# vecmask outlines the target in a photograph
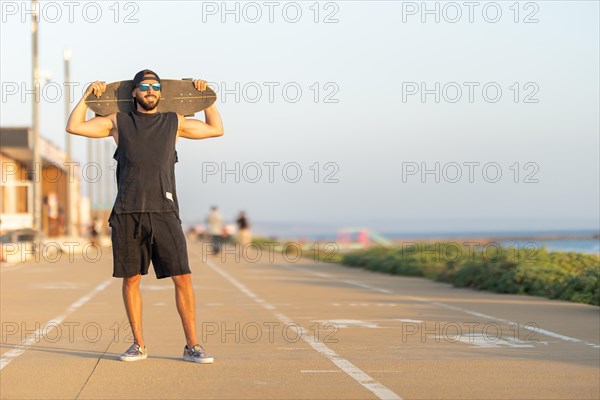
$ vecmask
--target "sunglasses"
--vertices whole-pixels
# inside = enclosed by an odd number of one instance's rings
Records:
[[[149,90],[150,86],[152,86],[153,91],[160,91],[161,89],[161,84],[159,83],[148,84],[146,83],[142,83],[137,86],[140,90],[140,91],[144,92]]]

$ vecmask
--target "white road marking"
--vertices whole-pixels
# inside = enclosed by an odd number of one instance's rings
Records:
[[[334,277],[330,274],[323,273],[311,271],[308,271],[302,268],[296,267],[290,265],[282,264],[276,264],[278,265],[285,268],[301,272],[310,272],[312,275],[323,278],[331,278]]]
[[[444,308],[462,312],[471,315],[486,319],[488,319],[514,326],[520,326],[519,323],[509,320],[474,311],[440,302],[430,300],[423,297],[405,296],[410,299]],[[587,341],[588,340],[579,339],[556,333],[536,326],[525,325],[522,327],[535,333],[539,333],[544,335],[562,340],[567,342],[583,344],[595,348],[600,348],[600,344]],[[394,292],[381,288],[350,280],[343,280],[343,282],[356,286],[370,289],[381,293],[392,294]],[[314,272],[303,268],[295,267],[293,269],[298,271],[302,271],[309,274],[315,274]],[[290,268],[282,264],[277,264],[283,267]]]
[[[366,284],[358,282],[351,280],[343,280],[343,282],[356,286],[382,293],[387,294],[392,294],[393,292],[387,289],[379,288]]]
[[[420,320],[406,319],[396,319],[399,321],[409,323],[422,323],[425,321]]]
[[[369,307],[373,305],[377,307],[395,307],[399,304],[391,303],[346,303],[347,306],[354,307]],[[340,307],[342,305],[339,303],[331,303],[331,305],[336,307]]]
[[[284,264],[276,264],[281,267],[296,271],[307,273],[318,277],[325,278],[329,278],[329,279],[333,278],[333,275],[307,270],[303,268],[288,265]],[[392,292],[386,289],[373,287],[373,286],[351,280],[343,280],[343,282],[356,286],[363,287],[363,288],[373,290],[381,293],[388,294],[392,294]]]
[[[23,341],[12,349],[4,353],[0,359],[0,371],[4,368],[13,360],[22,354],[45,334],[46,335],[52,331],[55,327],[60,325],[65,319],[69,315],[75,311],[97,294],[103,290],[113,282],[114,278],[109,278],[109,279],[98,285],[91,291],[77,300],[72,304],[60,315],[46,322],[43,327],[26,336]]]
[[[466,334],[464,335],[458,335],[453,338],[450,338],[446,336],[436,336],[436,339],[449,341],[456,341],[481,348],[496,348],[500,347],[523,348],[530,348],[535,347],[533,343],[543,344],[547,345],[547,342],[539,342],[523,341],[517,338],[503,337],[504,338],[491,337],[491,338],[483,334]]]
[[[570,341],[576,341],[576,342],[588,345],[594,348],[600,348],[600,344],[597,344],[583,340],[569,337],[555,333],[554,332],[543,329],[530,326],[525,326],[524,328],[533,332],[538,332],[545,335],[563,340]]]
[[[302,329],[299,334],[303,340],[315,350],[335,364],[339,368],[380,399],[394,399],[401,400],[401,397],[380,383],[353,364],[339,355],[323,343],[318,341],[311,335],[305,333],[306,330]],[[229,274],[218,267],[209,260],[206,260],[206,264],[213,270],[223,277],[242,292],[267,309],[274,311],[275,307],[271,305],[259,297],[239,281]],[[290,324],[294,323],[291,319],[279,312],[274,312],[275,316],[284,324]]]
[[[79,289],[85,285],[72,282],[53,282],[55,283],[35,284],[29,285],[29,288],[34,289],[49,289],[60,290],[75,289]]]
[[[325,326],[328,325],[332,325],[338,328],[346,328],[351,326],[355,326],[369,328],[381,328],[377,324],[360,320],[344,319],[339,319],[337,320],[317,320],[313,321]]]
[[[418,297],[408,297],[419,301],[426,302],[440,307],[462,312],[468,314],[482,318],[493,320],[513,326],[520,326],[519,323],[509,320],[496,317],[486,314],[470,310],[440,302],[437,302]],[[579,343],[596,348],[600,348],[600,345],[581,339],[574,338],[537,327],[528,325],[523,325],[522,327],[535,333],[540,333],[547,336],[556,338],[565,341],[573,343]]]
[[[342,371],[338,370],[300,370],[301,373],[342,373]],[[368,372],[375,373],[403,373],[406,371],[390,370],[374,370]]]
[[[456,344],[448,345],[433,344],[429,344],[423,343],[424,344],[414,345],[404,344],[400,345],[396,345],[386,346],[389,348],[407,349],[408,348],[421,349],[429,347],[434,348],[451,348],[456,349]],[[436,357],[438,357],[437,354]]]

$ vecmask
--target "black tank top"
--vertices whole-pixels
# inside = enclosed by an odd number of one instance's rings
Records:
[[[118,146],[113,158],[118,162],[116,171],[118,191],[112,212],[117,214],[139,212],[170,212],[175,211],[179,219],[179,209],[175,182],[174,165],[178,161],[175,147],[178,125],[178,116],[174,112],[147,114],[135,111],[128,113],[117,112]]]

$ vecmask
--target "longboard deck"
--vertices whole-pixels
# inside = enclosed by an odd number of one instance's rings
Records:
[[[209,87],[202,91],[198,91],[193,85],[192,80],[178,80],[162,79],[161,96],[158,107],[158,112],[174,112],[187,116],[191,116],[209,107],[215,102],[217,97],[215,92]],[[98,115],[103,116],[118,112],[129,112],[134,110],[134,104],[132,96],[133,81],[131,80],[108,83],[106,87],[106,91],[100,97],[96,97],[93,93],[87,96],[85,101],[89,108]]]

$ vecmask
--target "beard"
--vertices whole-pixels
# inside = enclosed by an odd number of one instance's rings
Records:
[[[160,100],[156,95],[145,95],[141,96],[137,96],[136,99],[137,104],[139,104],[143,109],[147,111],[151,111],[155,109],[158,105]]]

